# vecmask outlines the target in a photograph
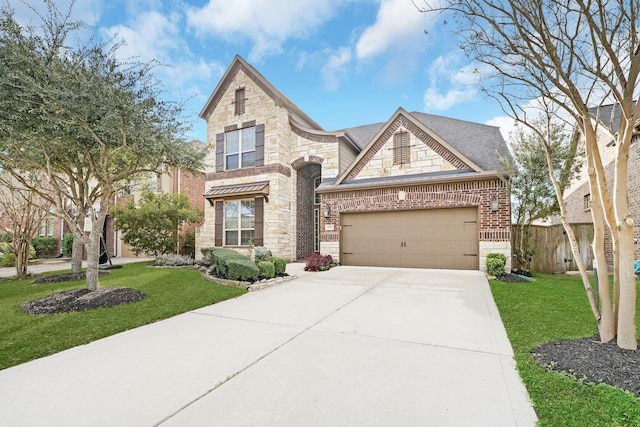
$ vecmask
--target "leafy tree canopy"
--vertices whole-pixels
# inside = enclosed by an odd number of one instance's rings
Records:
[[[158,194],[146,191],[137,205],[133,199],[123,207],[114,207],[111,212],[115,219],[115,227],[124,233],[123,241],[132,246],[134,253],[138,254],[144,252],[157,256],[161,254],[175,253],[178,241],[178,233],[180,225],[184,223],[197,223],[201,221],[203,216],[201,211],[190,206],[188,197],[184,194],[177,194],[171,195],[162,193]]]

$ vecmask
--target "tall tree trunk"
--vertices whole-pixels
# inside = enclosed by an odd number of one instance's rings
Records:
[[[630,215],[624,220],[620,222],[618,238],[619,248],[619,267],[620,293],[618,319],[618,335],[617,340],[618,346],[624,349],[637,350],[637,343],[635,319],[636,307],[636,283],[633,269],[634,259],[634,238],[633,227],[634,221]]]
[[[92,291],[97,290],[99,286],[98,273],[100,250],[100,243],[106,216],[107,206],[101,206],[97,212],[97,216],[91,215],[91,230],[87,244],[87,268],[86,272],[87,288]]]
[[[93,230],[90,237],[89,245],[88,243],[87,248],[87,262],[86,277],[87,287],[90,291],[94,291],[98,289],[99,285],[98,275],[99,257],[100,241],[99,234],[97,240],[93,235]]]
[[[605,255],[604,242],[606,233],[599,196],[597,193],[592,193],[592,202],[591,207],[594,229],[594,235],[592,247],[597,267],[597,273],[598,292],[600,299],[601,318],[598,326],[601,342],[608,342],[615,338],[616,334],[616,317],[614,316],[610,294],[608,268]]]
[[[606,211],[608,203],[608,195],[597,144],[595,131],[591,127],[585,128],[585,143],[588,173],[588,179],[591,198],[591,212],[594,229],[593,251],[597,266],[598,293],[600,297],[601,317],[598,323],[598,328],[601,342],[608,342],[616,337],[616,318],[614,314],[610,294],[608,271],[604,248]]]
[[[634,220],[629,210],[628,191],[628,158],[635,124],[634,120],[628,120],[626,128],[621,129],[621,134],[616,147],[615,173],[613,202],[617,229],[617,241],[614,241],[614,249],[618,256],[617,261],[619,285],[620,292],[619,296],[617,340],[618,346],[624,349],[637,350],[637,343],[635,317],[636,313],[636,284],[634,272]]]
[[[82,273],[82,267],[83,255],[85,247],[84,231],[85,221],[87,212],[83,209],[82,209],[77,212],[74,224],[76,230],[73,234],[74,236],[72,250],[72,254],[71,265],[73,273]]]
[[[73,273],[78,273],[82,272],[82,267],[84,247],[84,243],[83,239],[74,236],[73,244],[72,249],[71,268]]]

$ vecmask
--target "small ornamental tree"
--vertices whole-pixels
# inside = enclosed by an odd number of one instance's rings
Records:
[[[144,192],[139,203],[132,200],[123,207],[115,207],[110,211],[114,219],[115,228],[123,232],[123,241],[131,246],[136,255],[143,252],[157,256],[161,254],[176,253],[178,244],[180,229],[183,224],[199,223],[203,217],[202,212],[198,209],[191,207],[188,198],[185,194],[158,194],[150,192]]]

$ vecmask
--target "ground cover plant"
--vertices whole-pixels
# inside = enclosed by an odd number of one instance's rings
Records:
[[[634,384],[620,384],[630,389],[638,386],[640,373],[634,367],[640,357],[640,353],[621,350],[614,345],[603,345],[597,342],[597,330],[580,277],[571,275],[550,275],[536,274],[534,282],[512,283],[491,280],[491,288],[514,351],[514,355],[520,375],[527,388],[539,418],[539,426],[640,426],[640,399],[631,393],[594,379],[590,380],[578,371],[590,369],[597,372],[596,376],[605,381],[622,383],[629,380]],[[573,364],[573,368],[564,367],[565,373],[552,370],[567,362]],[[613,374],[618,377],[612,381],[609,374]]]
[[[25,313],[22,309],[23,304],[56,292],[87,288],[84,280],[42,284],[32,284],[33,279],[0,282],[0,370],[127,330],[243,294],[244,290],[215,284],[205,280],[196,269],[166,269],[148,268],[149,262],[124,265],[121,269],[110,270],[109,275],[100,278],[101,288],[131,288],[144,294],[142,301],[106,308],[100,308],[76,312],[47,315],[33,315]]]

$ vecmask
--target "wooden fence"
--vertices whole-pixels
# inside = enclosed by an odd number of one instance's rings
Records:
[[[530,246],[533,251],[531,258],[530,270],[534,272],[547,273],[552,273],[570,271],[578,269],[573,257],[569,241],[561,224],[551,226],[532,226],[528,228],[531,235]],[[580,250],[581,257],[588,270],[592,269],[593,261],[593,256],[591,245],[593,238],[593,224],[574,224],[572,227],[576,236]],[[512,229],[512,246],[515,250],[519,235],[519,229],[514,225]]]

